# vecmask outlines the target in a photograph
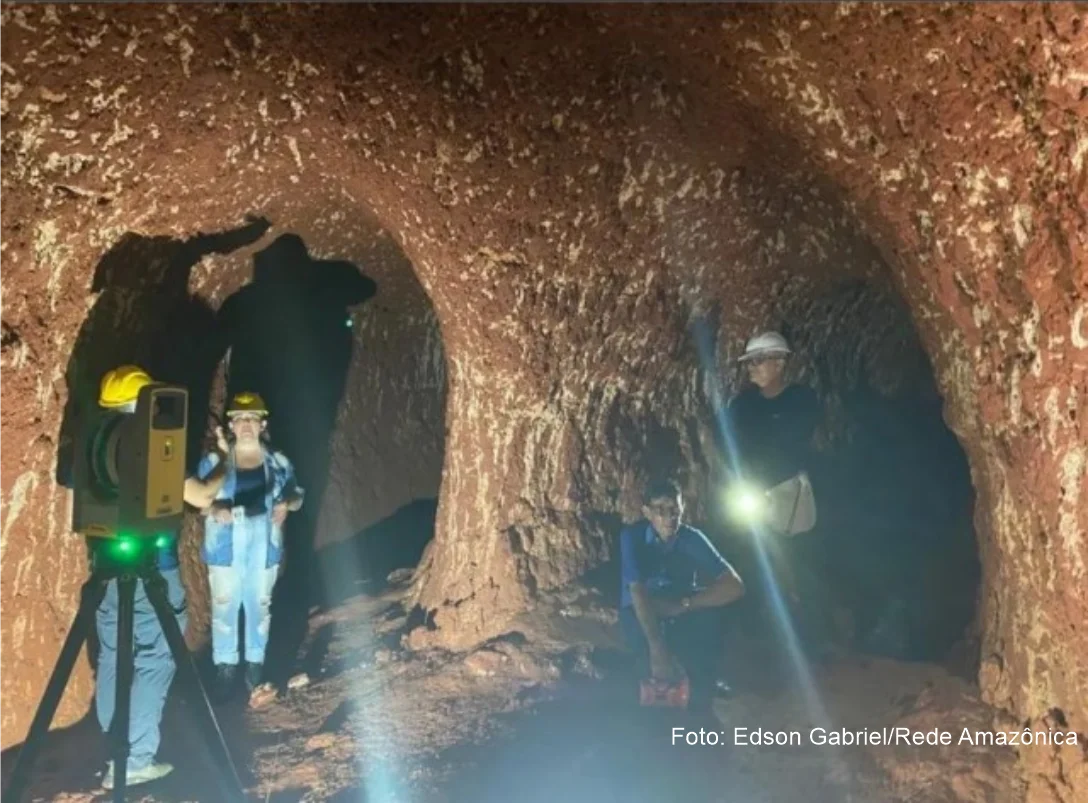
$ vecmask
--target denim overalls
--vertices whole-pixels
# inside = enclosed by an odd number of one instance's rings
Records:
[[[222,525],[210,514],[205,517],[205,535],[202,554],[209,569],[209,582],[212,600],[212,635],[214,664],[239,664],[237,623],[239,608],[245,611],[245,660],[250,663],[263,663],[270,625],[270,605],[283,554],[283,526],[273,524],[271,517],[272,506],[288,497],[301,498],[303,491],[297,485],[292,464],[281,452],[265,450],[265,513],[247,516],[244,507],[232,509],[233,522]],[[226,476],[215,502],[234,502],[237,475],[232,449],[227,458]],[[204,480],[219,462],[219,455],[214,453],[202,458],[197,475]]]

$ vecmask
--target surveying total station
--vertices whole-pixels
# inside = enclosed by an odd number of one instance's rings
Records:
[[[145,373],[134,368],[122,374],[120,368],[103,382],[98,407],[91,410],[81,423],[73,469],[73,530],[93,539],[95,556],[106,560],[136,558],[139,543],[150,541],[159,548],[167,547],[181,527],[184,510],[188,393],[184,388],[152,383]],[[106,550],[98,539],[116,542]],[[134,407],[131,386],[138,383]]]
[[[188,391],[183,387],[154,382],[142,369],[128,364],[108,372],[101,382],[97,404],[79,418],[72,471],[74,531],[89,537],[92,575],[82,587],[77,614],[60,653],[3,796],[14,803],[20,800],[82,647],[94,627],[95,615],[110,582],[118,582],[116,702],[110,729],[114,776],[113,801],[125,801],[131,693],[134,668],[133,626],[137,582],[142,582],[171,651],[183,687],[220,773],[222,799],[244,801],[243,787],[174,614],[157,561],[162,550],[172,549],[184,516]]]

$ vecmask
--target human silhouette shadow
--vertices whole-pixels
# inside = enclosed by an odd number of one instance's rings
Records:
[[[98,261],[90,290],[99,293],[76,337],[66,368],[67,397],[57,440],[56,480],[59,486],[71,489],[75,442],[81,417],[96,406],[100,380],[105,373],[121,364],[138,364],[155,380],[182,385],[189,389],[189,422],[186,448],[187,470],[195,471],[209,410],[209,401],[214,375],[226,348],[213,309],[203,300],[187,290],[192,270],[207,254],[227,254],[258,241],[269,228],[269,221],[250,216],[246,225],[212,234],[200,233],[188,239],[127,233]],[[95,647],[92,637],[92,663]]]
[[[183,385],[190,390],[187,460],[194,468],[203,435],[214,374],[226,347],[217,330],[216,315],[206,302],[187,290],[192,270],[205,255],[229,253],[258,241],[269,227],[267,220],[252,218],[243,226],[211,234],[200,233],[188,239],[127,233],[97,262],[90,290],[99,294],[79,330],[66,365],[67,396],[57,439],[56,479],[60,487],[71,488],[76,435],[80,427],[80,417],[96,405],[100,378],[111,369],[126,363],[141,365],[155,380]],[[71,786],[72,776],[60,771],[77,754],[88,771],[75,782],[92,784],[90,774],[101,767],[86,761],[89,749],[104,760],[104,741],[90,748],[86,741],[99,734],[93,707],[75,724],[49,733],[28,792],[50,797]],[[22,744],[4,750],[2,760],[5,783]],[[89,634],[88,655],[92,668],[96,663],[98,647],[93,626]],[[36,708],[40,700],[30,703]]]
[[[156,381],[181,384],[189,388],[189,424],[187,452],[188,469],[195,468],[207,416],[211,387],[216,368],[226,348],[218,329],[216,314],[207,303],[187,290],[192,270],[207,255],[229,253],[258,241],[270,226],[265,219],[252,219],[244,226],[213,234],[199,234],[186,240],[128,232],[102,257],[95,270],[90,291],[100,293],[81,327],[67,364],[66,381],[68,394],[58,438],[57,481],[70,488],[74,440],[81,412],[96,404],[100,378],[111,369],[126,363],[141,365]]]
[[[371,299],[377,292],[377,284],[350,262],[314,259],[300,236],[286,233],[254,256],[253,280],[228,298],[220,308],[219,317],[229,350],[227,394],[245,391],[258,392],[270,409],[269,430],[273,444],[293,462],[298,479],[306,494],[302,509],[288,517],[285,527],[285,568],[273,594],[271,631],[265,669],[272,682],[281,682],[292,669],[295,655],[303,640],[317,572],[313,551],[316,524],[326,486],[330,457],[330,441],[354,348],[350,309]]]

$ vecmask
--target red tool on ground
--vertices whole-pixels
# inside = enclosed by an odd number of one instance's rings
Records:
[[[640,705],[646,707],[656,706],[661,707],[687,708],[690,698],[690,684],[686,675],[675,681],[661,680],[652,678],[642,679],[640,686]]]

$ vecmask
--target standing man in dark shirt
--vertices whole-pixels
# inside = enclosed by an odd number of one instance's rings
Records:
[[[820,415],[817,397],[811,388],[786,382],[784,372],[790,350],[784,338],[776,332],[767,332],[749,340],[745,351],[740,360],[746,367],[752,384],[733,399],[729,406],[729,418],[738,453],[736,457],[742,476],[765,489],[773,487],[797,475],[809,467],[811,456],[811,444]]]
[[[812,530],[816,520],[816,504],[807,472],[812,468],[814,435],[822,412],[813,389],[785,381],[786,361],[791,351],[783,335],[771,330],[750,339],[740,360],[746,367],[751,384],[729,404],[728,425],[735,449],[732,456],[740,479],[767,493],[768,504],[758,527],[768,534],[792,536]],[[820,536],[803,535],[768,544],[767,555],[774,567],[776,579],[791,602],[805,643],[820,652],[831,629],[829,591],[824,567],[827,560],[826,544]]]
[[[640,671],[660,679],[674,678],[681,667],[688,673],[695,703],[706,701],[715,690],[728,691],[714,675],[723,632],[722,608],[744,595],[744,585],[735,571],[701,531],[682,523],[683,501],[678,485],[672,480],[650,484],[643,497],[643,519],[624,528],[621,534],[621,598],[620,623],[626,640],[638,658]]]

